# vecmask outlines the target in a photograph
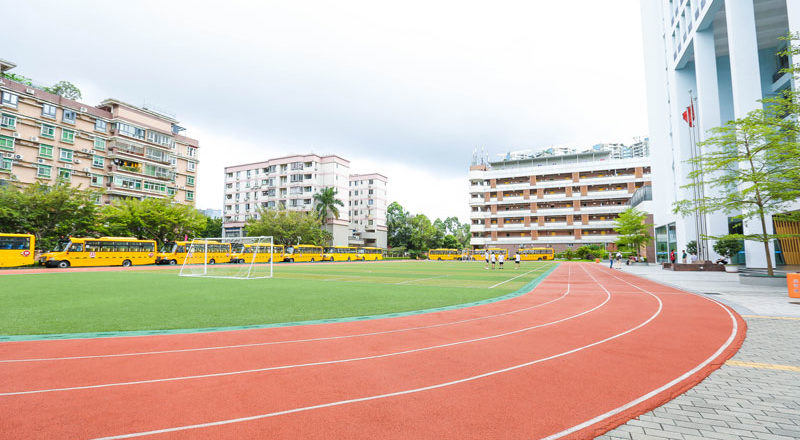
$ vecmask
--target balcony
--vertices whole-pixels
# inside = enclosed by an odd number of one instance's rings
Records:
[[[570,206],[571,207],[549,208],[541,208],[537,209],[536,213],[530,215],[537,216],[542,216],[565,215],[576,214],[574,207]]]

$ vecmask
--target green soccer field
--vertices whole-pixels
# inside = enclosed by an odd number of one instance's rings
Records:
[[[484,263],[420,261],[336,264],[274,265],[274,278],[251,280],[179,277],[178,269],[128,270],[89,272],[55,272],[19,275],[0,275],[0,335],[32,335],[231,327],[355,317],[415,311],[463,304],[499,297],[517,291],[555,267],[555,263],[525,262],[516,270],[511,263],[503,270],[484,270]]]

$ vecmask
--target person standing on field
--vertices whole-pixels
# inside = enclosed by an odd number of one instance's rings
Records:
[[[515,269],[518,269],[520,265],[521,257],[519,251],[517,251],[515,255]]]
[[[487,249],[485,252],[485,269],[487,270],[489,269],[490,255],[489,251]]]
[[[496,255],[493,253],[491,253],[491,267],[493,271],[495,268],[496,259]]]
[[[500,253],[498,257],[499,265],[499,269],[503,269],[503,265],[505,257],[505,255],[504,253]]]

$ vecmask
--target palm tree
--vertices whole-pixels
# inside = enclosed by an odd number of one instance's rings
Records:
[[[328,217],[330,212],[333,217],[338,219],[339,215],[339,211],[336,205],[344,207],[343,202],[337,198],[336,199],[337,191],[332,187],[324,188],[320,193],[314,194],[313,198],[315,206],[315,210],[320,220],[324,222]]]

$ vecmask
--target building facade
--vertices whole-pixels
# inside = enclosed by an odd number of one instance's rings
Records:
[[[333,246],[356,245],[386,247],[386,177],[379,174],[350,175],[350,161],[338,156],[309,154],[287,156],[254,163],[225,167],[225,183],[223,206],[223,235],[228,236],[241,236],[245,234],[244,227],[249,217],[258,218],[259,208],[310,211],[314,208],[313,196],[326,188],[334,188],[345,207],[339,207],[339,218],[328,218],[325,227],[332,235]]]
[[[351,232],[350,243],[371,247],[387,248],[387,234],[388,230],[386,224],[387,196],[387,177],[376,173],[370,174],[356,174],[350,176],[350,185],[348,206]]]
[[[578,152],[573,149],[547,150],[535,154],[509,153],[500,161],[479,163],[474,159],[469,173],[470,187],[471,244],[473,248],[500,247],[513,251],[521,247],[551,247],[558,251],[594,243],[610,249],[617,238],[613,223],[620,212],[628,208],[631,197],[638,189],[650,184],[650,158],[644,155],[621,159],[612,159],[613,149],[596,147]]]
[[[74,186],[102,191],[97,204],[107,204],[117,199],[155,197],[174,197],[177,202],[194,205],[198,160],[198,141],[178,134],[183,130],[175,119],[169,116],[112,99],[108,99],[93,107],[5,78],[0,78],[0,118],[0,181],[17,185],[28,185],[36,183],[53,184],[60,179]],[[0,61],[3,71],[16,67],[11,63]]]
[[[787,43],[779,38],[800,30],[800,3],[794,0],[641,0],[650,141],[652,150],[653,170],[653,211],[659,259],[663,262],[670,250],[682,251],[690,241],[697,241],[700,256],[714,261],[719,257],[713,250],[713,240],[707,240],[703,236],[719,236],[731,233],[754,233],[760,230],[760,222],[735,220],[736,213],[721,213],[684,217],[672,213],[673,202],[694,198],[692,191],[681,187],[689,183],[687,160],[697,154],[696,142],[707,139],[707,131],[762,107],[760,99],[778,94],[783,90],[795,86],[790,75],[779,71],[794,61],[780,54]],[[762,244],[748,241],[738,262],[744,259],[748,267],[767,267]],[[706,187],[704,193],[709,194],[715,189]],[[769,218],[768,230],[774,228]]]

